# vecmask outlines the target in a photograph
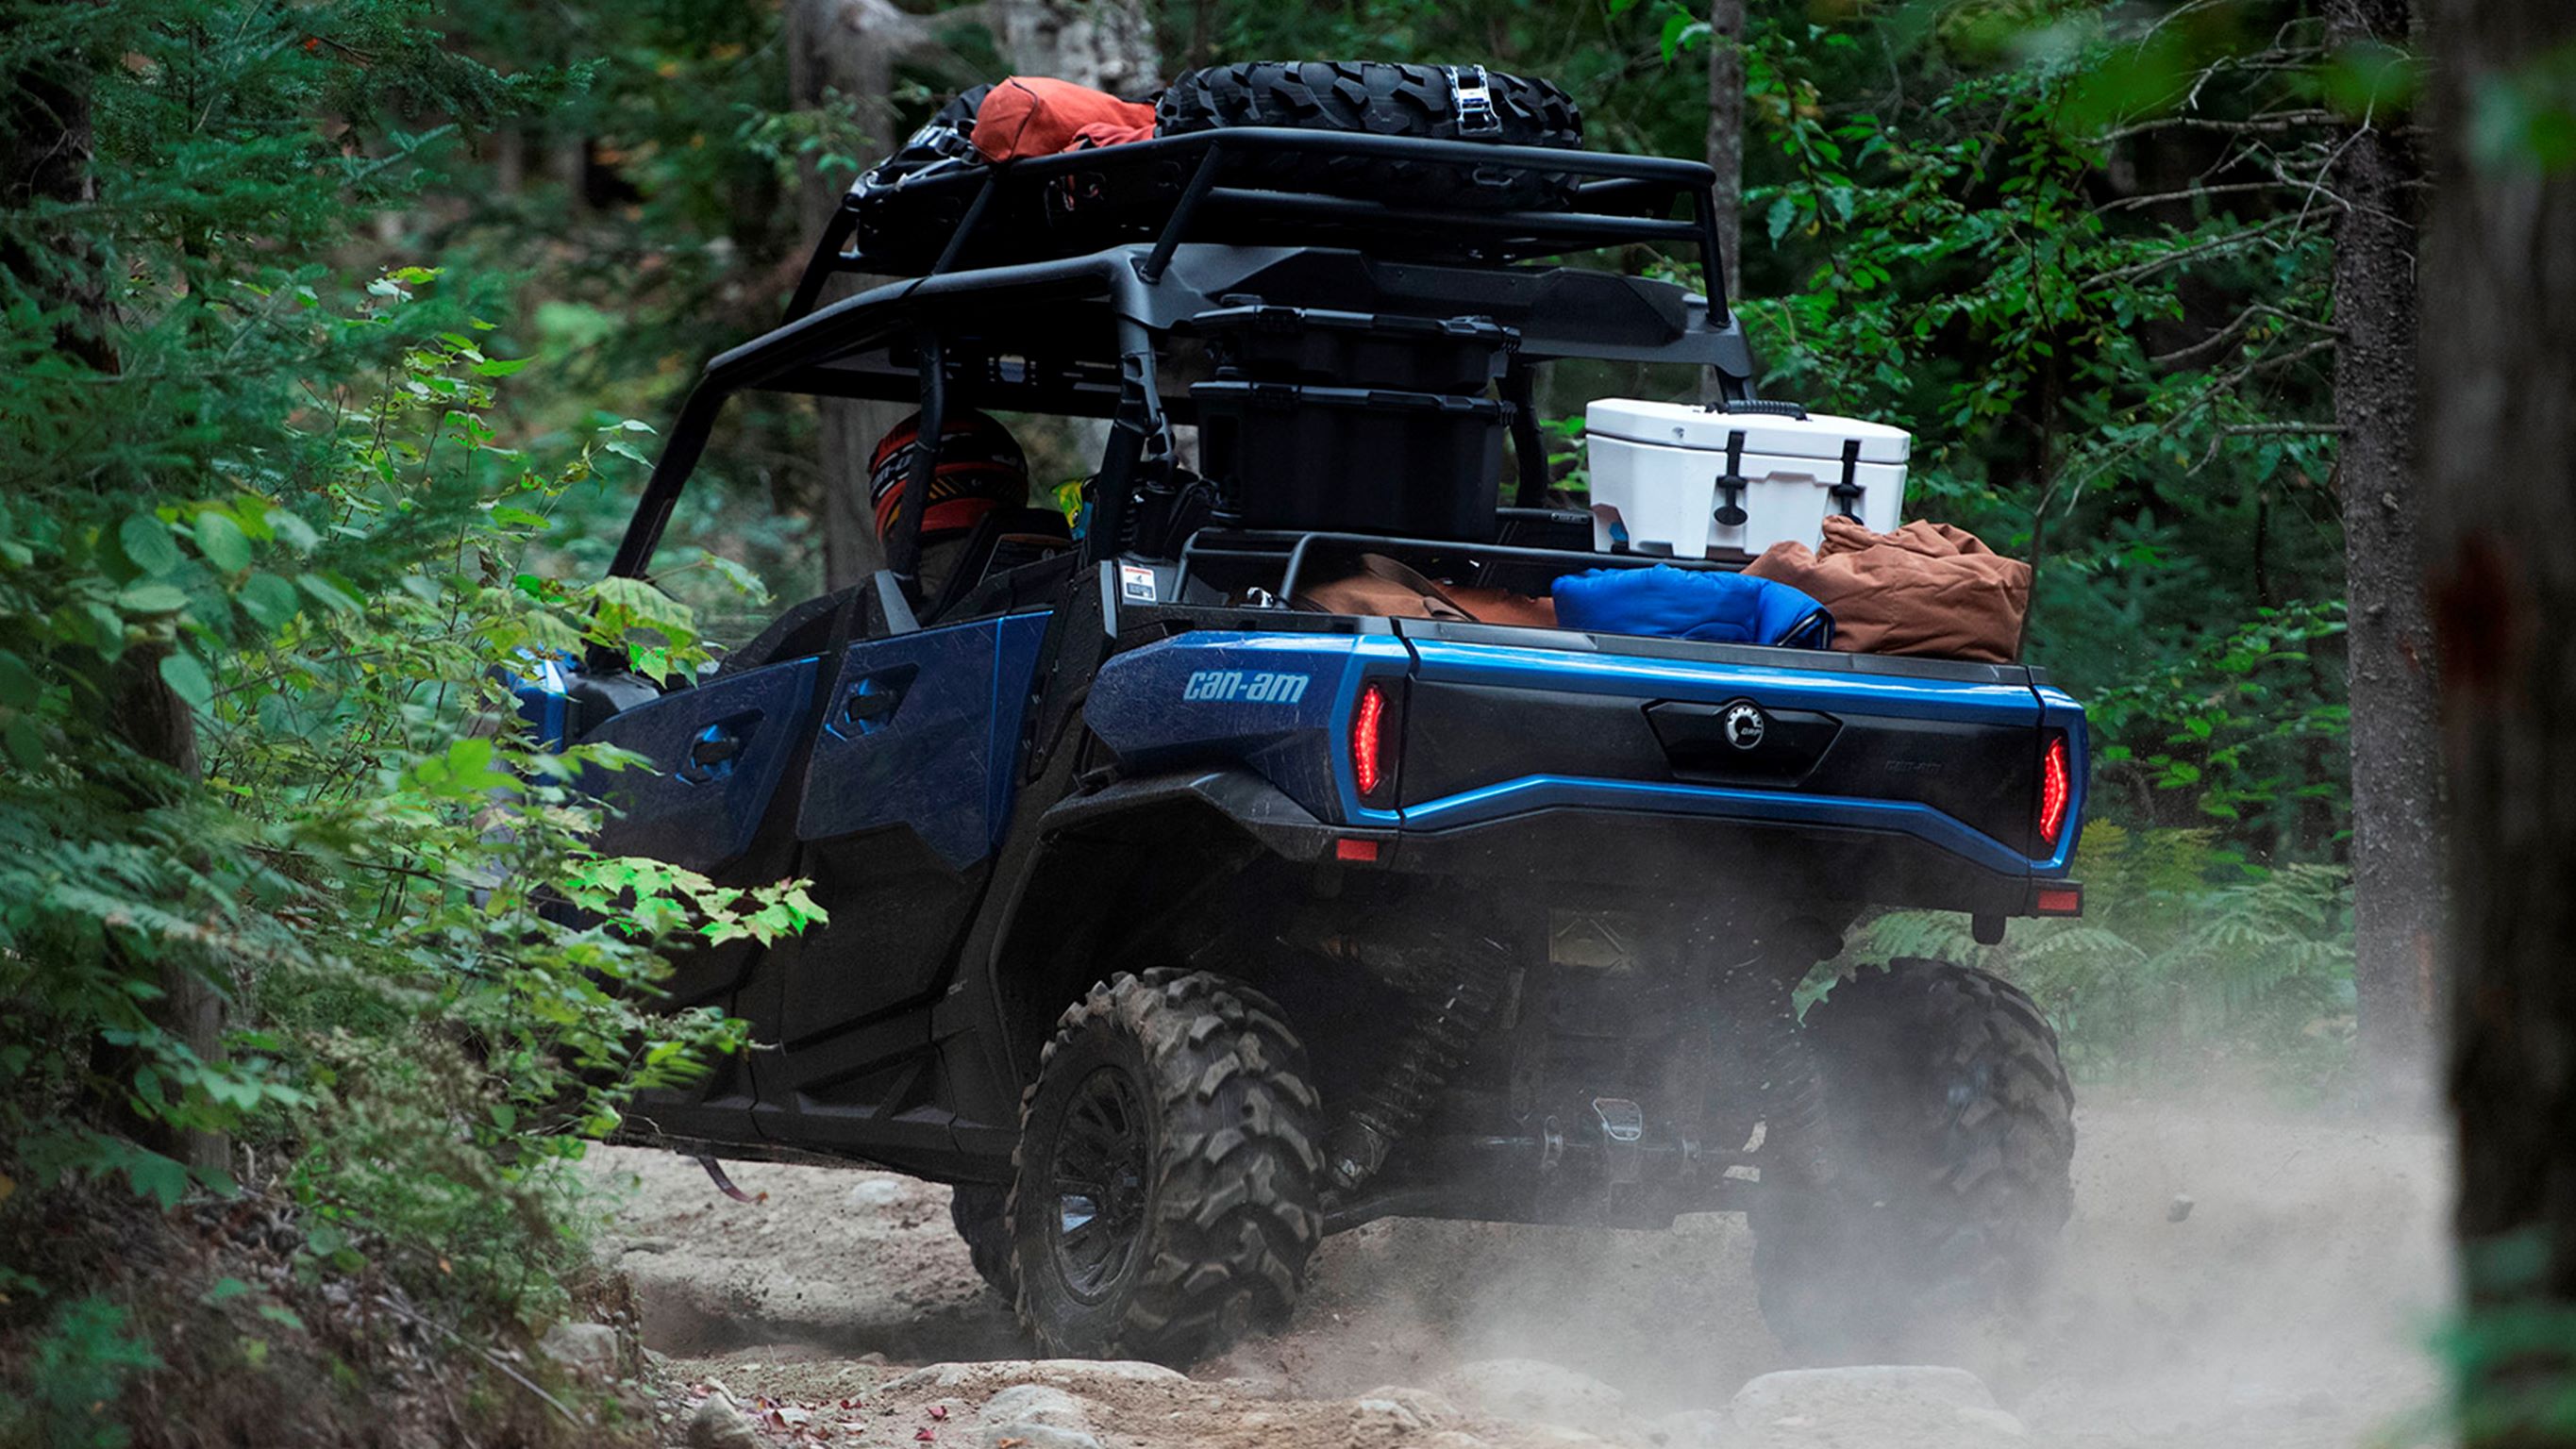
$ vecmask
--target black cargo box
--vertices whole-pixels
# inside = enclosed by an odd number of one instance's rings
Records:
[[[1512,409],[1496,400],[1424,392],[1220,380],[1191,387],[1199,419],[1204,472],[1218,483],[1227,520],[1241,527],[1381,532],[1409,536],[1489,541],[1495,537],[1503,431]]]

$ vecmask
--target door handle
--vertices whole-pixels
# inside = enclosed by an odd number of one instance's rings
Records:
[[[872,734],[888,726],[897,714],[918,672],[917,666],[903,665],[873,673],[845,687],[839,709],[825,721],[826,729],[836,737],[848,739]]]
[[[735,769],[744,746],[743,721],[726,721],[710,725],[699,731],[691,742],[685,762],[678,773],[684,779],[696,783],[707,783],[729,777]]]

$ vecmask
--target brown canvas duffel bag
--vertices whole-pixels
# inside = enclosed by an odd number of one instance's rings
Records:
[[[2018,657],[2022,624],[2029,602],[2032,574],[2029,564],[1997,555],[1970,532],[1948,525],[1917,521],[1881,535],[1844,516],[1825,519],[1822,548],[1813,552],[1797,541],[1775,544],[1746,568],[1745,573],[1796,587],[1827,607],[1834,619],[1833,647],[1855,652],[1928,656],[1988,662],[2010,662]]]

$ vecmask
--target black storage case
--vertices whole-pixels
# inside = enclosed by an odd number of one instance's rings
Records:
[[[1267,305],[1254,301],[1196,314],[1189,326],[1206,340],[1222,372],[1256,380],[1320,384],[1345,388],[1384,388],[1436,394],[1482,394],[1502,371],[1505,356],[1519,345],[1518,332],[1481,317],[1431,318]]]
[[[1193,385],[1205,472],[1219,483],[1225,520],[1245,528],[1349,531],[1490,542],[1498,532],[1498,479],[1508,405],[1491,399],[1409,391],[1221,380]]]

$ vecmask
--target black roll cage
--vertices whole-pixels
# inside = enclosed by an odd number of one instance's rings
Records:
[[[1696,161],[1469,142],[1243,127],[910,177],[895,190],[966,203],[958,224],[926,270],[854,245],[864,205],[884,194],[855,185],[824,231],[778,328],[713,358],[686,397],[609,568],[610,577],[641,577],[727,398],[748,390],[917,402],[929,447],[917,450],[887,550],[888,568],[910,591],[919,559],[919,531],[953,390],[960,384],[999,405],[1112,420],[1081,562],[1114,554],[1140,465],[1163,441],[1167,401],[1156,388],[1156,338],[1263,278],[1341,276],[1423,305],[1471,311],[1487,291],[1524,309],[1523,341],[1499,385],[1514,409],[1515,505],[1534,508],[1547,482],[1538,424],[1530,408],[1530,362],[1570,356],[1704,366],[1723,401],[1751,401],[1751,355],[1726,302],[1709,167]],[[1232,184],[1235,162],[1290,152],[1462,167],[1518,166],[1582,179],[1568,211],[1433,210]],[[999,199],[1021,206],[1141,176],[1179,192],[1158,228],[1081,256],[1031,256],[965,267],[1025,238],[987,235]],[[1633,242],[1690,242],[1698,251],[1711,293],[1704,301],[1669,283],[1524,265],[1537,259]],[[1057,322],[1109,323],[1089,353],[1048,359],[1052,347],[963,349],[963,324],[1008,330],[1035,323],[1033,335],[1051,343]],[[834,275],[894,273],[899,279],[825,306],[819,300]],[[1265,300],[1346,306],[1330,295]],[[1624,338],[1600,329],[1634,322]],[[1685,198],[1689,218],[1668,215]]]

